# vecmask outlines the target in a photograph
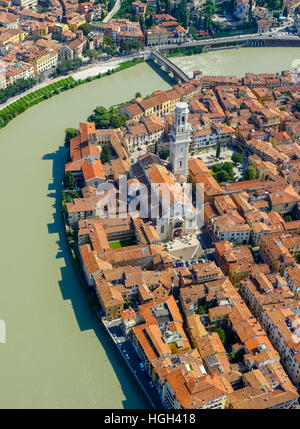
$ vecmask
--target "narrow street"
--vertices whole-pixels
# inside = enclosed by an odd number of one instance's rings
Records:
[[[120,354],[126,363],[131,369],[138,378],[146,394],[151,400],[156,409],[162,409],[163,407],[160,398],[151,378],[146,371],[144,366],[133,344],[129,339],[125,337],[123,332],[120,326],[120,319],[107,323],[107,327],[110,334],[112,338],[116,345],[119,349]]]

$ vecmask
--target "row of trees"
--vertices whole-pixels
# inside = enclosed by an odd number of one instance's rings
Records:
[[[184,46],[186,47],[182,47],[174,48],[167,53],[167,57],[175,56],[179,55],[183,55],[187,56],[192,55],[199,54],[203,52],[203,47],[201,46]]]
[[[13,84],[8,85],[6,89],[0,89],[0,104],[4,103],[10,98],[17,95],[22,93],[33,87],[36,83],[36,79],[31,77],[27,79],[20,79],[16,80]]]

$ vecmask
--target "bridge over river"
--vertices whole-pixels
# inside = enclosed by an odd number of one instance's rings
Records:
[[[151,59],[160,66],[165,68],[168,73],[172,73],[176,80],[182,82],[188,82],[190,79],[188,75],[181,69],[167,58],[166,58],[164,54],[157,50],[154,50],[151,55]]]
[[[167,45],[162,45],[158,47],[152,48],[144,54],[146,59],[151,59],[168,73],[173,75],[176,80],[181,83],[188,82],[190,78],[179,66],[173,63],[170,59],[165,56],[165,53],[176,48],[203,46],[204,51],[251,47],[300,47],[300,37],[294,36],[275,36],[277,34],[267,33],[260,36],[257,34],[251,34],[240,36],[236,36],[223,38],[207,39],[187,42],[180,45],[175,44]]]

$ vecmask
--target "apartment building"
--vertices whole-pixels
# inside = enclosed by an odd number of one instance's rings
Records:
[[[289,266],[285,268],[283,275],[287,282],[290,289],[294,294],[298,294],[300,290],[300,268],[299,264],[294,264],[296,265]]]
[[[300,332],[299,325],[300,327],[299,306],[295,304],[294,308],[281,308],[280,304],[264,308],[260,318],[262,325],[266,331],[269,338],[273,345],[280,355],[283,365],[294,384],[298,384],[300,381]]]

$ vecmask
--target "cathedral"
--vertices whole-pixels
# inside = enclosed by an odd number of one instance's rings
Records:
[[[197,214],[191,200],[191,195],[184,196],[184,192],[188,176],[188,163],[191,127],[188,121],[188,104],[180,101],[176,106],[174,123],[171,128],[170,137],[171,141],[170,146],[170,160],[168,170],[158,156],[150,153],[141,156],[137,162],[131,166],[131,177],[135,178],[137,182],[146,184],[151,194],[151,208],[149,206],[148,219],[153,221],[161,240],[180,238],[188,234],[193,234],[198,230],[197,221]],[[145,199],[148,201],[144,190],[140,196],[142,204]],[[159,208],[156,212],[151,211],[153,207]],[[166,195],[163,191],[163,189],[168,191]]]

